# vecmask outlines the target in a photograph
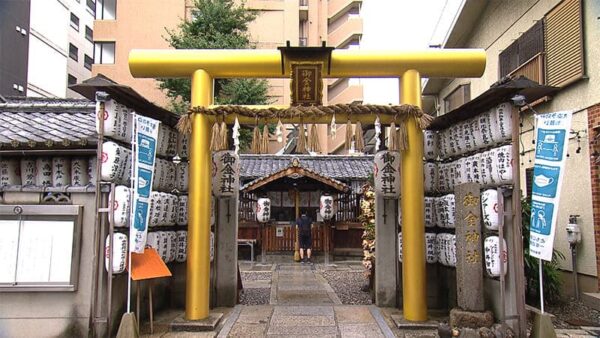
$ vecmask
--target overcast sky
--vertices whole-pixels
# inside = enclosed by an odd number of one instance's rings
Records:
[[[404,50],[425,49],[431,44],[442,44],[446,34],[455,17],[456,13],[463,0],[422,0],[418,1],[406,0],[372,0],[363,2],[361,13],[363,20],[363,35],[360,49],[365,50]],[[379,104],[397,104],[399,99],[398,79],[360,79],[364,87],[364,103]]]

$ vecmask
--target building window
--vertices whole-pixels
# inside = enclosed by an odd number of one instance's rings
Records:
[[[70,42],[69,47],[69,57],[75,61],[78,61],[78,48],[72,44]]]
[[[87,26],[85,28],[85,38],[89,41],[93,43],[93,29]]]
[[[17,216],[14,211],[15,206],[0,206],[0,230],[2,234],[0,241],[0,247],[3,253],[0,257],[0,291],[76,291],[79,261],[81,230],[81,206],[65,205],[22,205]]]
[[[444,102],[445,114],[457,108],[470,101],[470,84],[464,84],[455,89],[454,91],[444,98]]]
[[[87,9],[91,11],[94,15],[96,11],[96,4],[95,0],[88,0],[86,1],[87,5]]]
[[[115,60],[115,42],[96,42],[94,45],[94,64],[114,64]]]
[[[118,0],[97,0],[97,4],[96,17],[97,20],[115,20],[116,18],[116,1]]]
[[[69,86],[74,85],[77,83],[77,78],[74,76],[70,74],[68,74],[68,84]]]
[[[91,71],[93,62],[93,58],[85,54],[84,57],[84,67],[89,70]]]
[[[563,87],[585,76],[583,41],[583,25],[581,0],[564,0],[504,50],[499,54],[499,74],[500,78],[507,76],[513,77],[524,76],[541,84]]]
[[[75,14],[71,13],[70,16],[70,23],[71,27],[77,31],[79,31],[79,19]]]

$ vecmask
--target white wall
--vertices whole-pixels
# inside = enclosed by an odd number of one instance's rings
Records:
[[[67,80],[68,37],[67,28],[69,24],[69,12],[67,7],[63,2],[56,0],[31,0],[30,35],[28,70],[28,92],[30,96],[48,96],[65,97]]]
[[[562,190],[555,241],[555,248],[559,249],[567,258],[560,266],[567,270],[571,270],[570,250],[566,238],[565,228],[570,214],[581,214],[579,223],[582,228],[583,242],[578,250],[578,269],[580,273],[596,276],[597,272],[593,220],[590,169],[590,155],[588,149],[587,108],[600,102],[600,64],[596,61],[600,59],[600,32],[597,19],[600,15],[600,3],[596,1],[584,1],[584,38],[585,60],[587,79],[583,79],[563,89],[548,102],[534,107],[539,113],[566,110],[575,110],[571,130],[581,131],[581,152],[576,154],[577,143],[572,134],[569,143],[569,153]],[[492,1],[485,9],[475,27],[471,30],[472,34],[465,47],[484,48],[488,57],[484,76],[476,79],[455,79],[439,93],[439,103],[460,84],[471,83],[471,98],[475,98],[487,89],[498,80],[498,57],[501,51],[550,11],[561,0],[511,0],[509,1]],[[521,161],[523,163],[521,175],[522,189],[525,190],[525,168],[533,166],[532,142],[533,134],[531,130],[533,124],[531,114],[525,114],[521,150],[526,152]]]

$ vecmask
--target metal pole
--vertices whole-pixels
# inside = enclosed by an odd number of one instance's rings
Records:
[[[542,259],[539,259],[539,281],[540,301],[540,309],[542,314],[544,314],[544,304],[543,285],[543,263]]]
[[[130,230],[133,225],[132,219],[133,221],[135,216],[134,204],[134,200],[135,190],[137,178],[136,158],[137,142],[137,114],[132,113],[133,128],[132,132],[131,141],[132,160],[131,171],[131,175],[129,199],[130,211],[129,224]],[[132,257],[131,248],[128,244],[128,273],[127,296],[127,313],[131,312],[131,275],[132,265],[131,267]],[[129,245],[131,242],[131,238],[129,238],[128,243]],[[131,231],[128,236],[131,237]]]
[[[210,143],[210,124],[206,116],[202,114],[195,114],[191,115],[192,123],[190,158],[189,189],[189,198],[188,213],[189,217],[188,232],[188,252],[186,286],[186,308],[185,319],[190,320],[199,320],[207,318],[209,314],[210,270],[210,219],[211,197],[211,156],[209,147]],[[212,77],[205,70],[197,70],[193,73],[192,82],[191,103],[192,107],[209,105],[212,100]]]
[[[506,316],[505,293],[504,258],[505,260],[504,251],[504,224],[505,219],[504,198],[503,188],[498,187],[497,190],[498,205],[499,229],[499,251],[500,273],[500,300],[501,304],[500,313],[500,320],[502,327],[502,332],[505,333],[507,328],[505,328],[506,322],[505,318]]]
[[[426,273],[424,215],[424,196],[423,173],[423,134],[415,118],[407,118],[406,124],[408,143],[407,149],[402,152],[401,171],[401,196],[410,197],[401,199],[403,223],[403,302],[404,318],[411,321],[427,321]],[[407,70],[400,80],[400,91],[401,103],[421,106],[421,76],[416,70]]]
[[[575,300],[579,300],[578,280],[577,275],[577,258],[576,260],[577,254],[577,248],[576,244],[571,244],[572,257],[573,275],[573,281],[575,292]]]

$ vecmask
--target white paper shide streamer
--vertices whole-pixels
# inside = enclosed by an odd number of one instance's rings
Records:
[[[374,123],[375,135],[375,152],[378,152],[381,144],[380,136],[381,132],[381,123],[378,115]]]
[[[239,139],[240,135],[239,129],[240,131],[240,125],[237,116],[236,116],[233,128],[232,129],[232,134],[235,150],[236,155],[239,151],[240,141]]]

